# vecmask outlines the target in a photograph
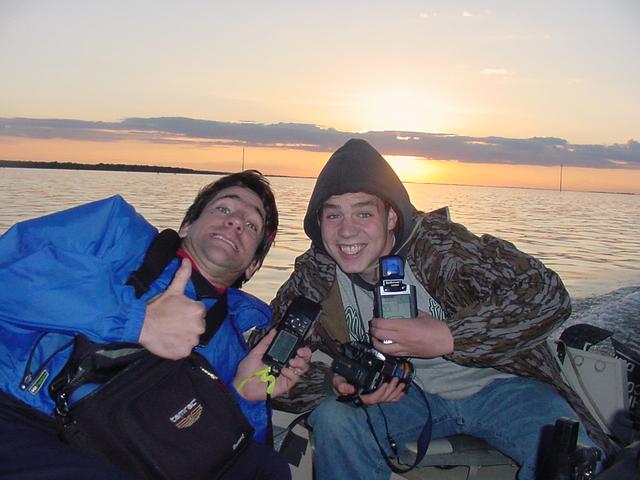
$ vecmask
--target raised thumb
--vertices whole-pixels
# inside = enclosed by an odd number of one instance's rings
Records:
[[[183,295],[186,288],[188,282],[191,276],[192,268],[191,262],[188,258],[183,258],[180,266],[177,270],[172,281],[169,285],[166,291],[170,294],[175,295]]]

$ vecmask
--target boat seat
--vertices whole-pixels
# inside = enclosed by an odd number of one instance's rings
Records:
[[[454,435],[449,437],[435,439],[430,442],[426,455],[414,470],[400,476],[396,474],[395,478],[405,478],[411,480],[514,480],[519,466],[511,458],[501,453],[485,441],[481,439],[467,435]],[[409,465],[413,463],[417,450],[417,443],[407,444],[407,451],[401,459],[405,465]]]
[[[498,451],[485,441],[468,435],[454,435],[449,437],[435,439],[430,442],[426,455],[415,469],[403,475],[393,474],[392,479],[428,480],[514,480],[518,466],[512,459]],[[299,466],[303,456],[312,455],[308,450],[309,428],[305,419],[297,424],[300,436],[292,432],[285,436],[287,428],[276,424],[273,425],[274,447],[279,452],[283,446],[283,441],[286,437],[288,445],[285,452],[281,451],[289,461],[292,466]],[[417,443],[407,444],[407,451],[401,459],[404,465],[412,465],[417,451]],[[279,422],[287,424],[293,416],[288,415],[287,422]],[[310,448],[313,450],[313,441]]]
[[[448,437],[435,439],[430,442],[426,455],[418,466],[432,466],[483,465],[516,465],[513,460],[499,451],[483,440],[469,435],[455,435]],[[417,451],[417,443],[412,443],[406,446],[409,453],[402,459],[408,463],[413,463],[413,459]]]

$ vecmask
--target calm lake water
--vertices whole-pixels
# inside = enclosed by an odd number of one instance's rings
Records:
[[[624,323],[622,341],[634,336],[640,319],[640,196],[590,193],[441,185],[406,184],[414,205],[424,211],[449,205],[452,217],[478,235],[488,233],[511,241],[522,250],[538,257],[548,266],[560,274],[575,301],[572,321],[593,321],[609,328],[620,329]],[[119,193],[159,229],[177,227],[199,188],[218,177],[199,175],[0,168],[0,234],[16,222]],[[261,270],[245,287],[248,291],[268,302],[291,272],[295,257],[307,249],[309,242],[302,229],[302,221],[315,179],[272,177],[271,181],[278,203],[281,221],[276,243]]]

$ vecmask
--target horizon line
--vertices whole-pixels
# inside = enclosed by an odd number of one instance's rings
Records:
[[[225,175],[235,173],[235,171],[200,170],[184,167],[177,167],[137,164],[101,163],[93,164],[74,162],[15,160],[0,159],[0,168],[20,168],[41,169],[107,171],[123,171],[133,173],[156,173],[179,174]],[[593,190],[580,190],[517,186],[499,185],[466,184],[462,183],[426,182],[403,180],[401,182],[407,184],[453,186],[491,188],[501,188],[535,190],[566,192],[625,195],[640,195],[640,193],[630,192],[613,192]],[[317,176],[270,174],[262,174],[266,177],[288,178],[317,179]],[[106,168],[96,168],[101,166]]]

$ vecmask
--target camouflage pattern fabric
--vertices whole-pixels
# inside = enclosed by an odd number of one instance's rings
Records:
[[[418,212],[414,219],[415,227],[403,251],[413,272],[430,294],[444,309],[454,340],[454,351],[445,358],[465,366],[492,367],[501,371],[540,380],[553,385],[567,400],[579,416],[592,439],[611,454],[618,449],[596,423],[579,397],[562,379],[561,374],[545,342],[548,336],[568,318],[571,312],[570,298],[559,276],[535,258],[520,251],[511,243],[489,235],[478,237],[459,224],[454,223],[440,215],[431,215]],[[294,297],[301,295],[323,304],[323,312],[309,339],[310,346],[331,355],[341,350],[341,344],[347,340],[346,321],[336,281],[335,262],[319,248],[313,247],[296,259],[294,272],[281,287],[271,304],[275,324],[280,320]],[[275,401],[276,408],[292,412],[302,412],[314,407],[328,394],[324,376],[330,369],[315,365],[288,396]],[[254,344],[265,332],[254,332],[251,340]]]

